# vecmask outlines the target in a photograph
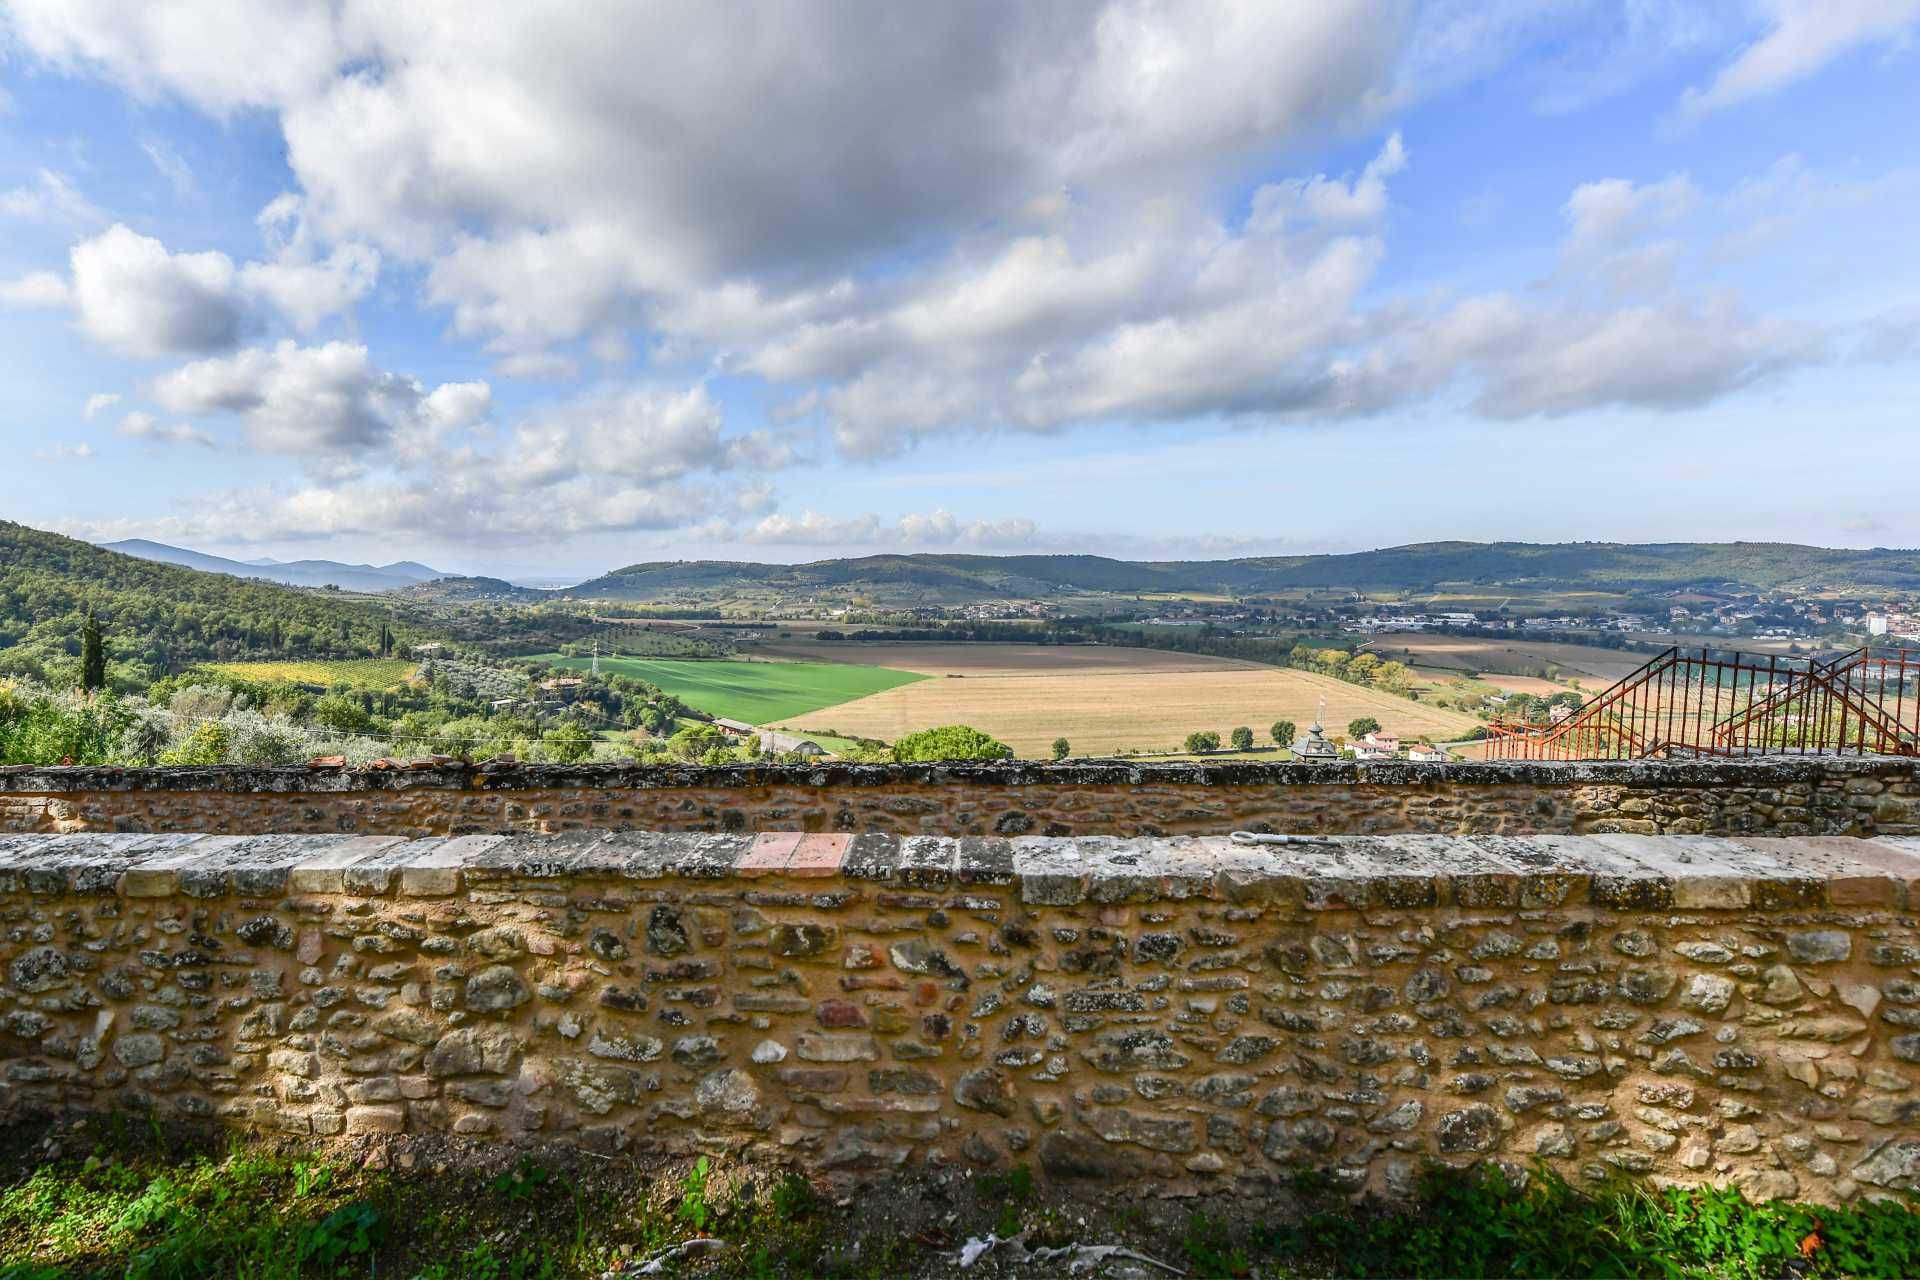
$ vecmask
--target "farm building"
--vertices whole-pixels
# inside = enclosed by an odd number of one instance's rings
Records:
[[[815,742],[795,734],[778,730],[761,729],[759,735],[762,753],[776,754],[798,754],[810,757],[825,757],[829,754]]]

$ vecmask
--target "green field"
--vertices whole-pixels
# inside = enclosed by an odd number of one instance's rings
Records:
[[[323,688],[343,682],[358,690],[379,691],[390,689],[408,679],[418,664],[408,659],[364,659],[209,663],[201,664],[201,669],[249,681],[268,682],[287,682]]]
[[[600,658],[601,673],[645,680],[702,712],[758,725],[788,719],[927,678],[920,674],[886,668],[845,664],[612,658]],[[538,655],[554,667],[580,671],[590,668],[591,658]]]

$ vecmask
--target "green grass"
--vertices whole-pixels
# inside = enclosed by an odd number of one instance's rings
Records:
[[[879,667],[844,664],[616,658],[600,658],[601,673],[645,680],[702,712],[758,725],[777,722],[927,678],[920,674]],[[561,669],[588,670],[592,659],[547,654],[536,657]]]
[[[1181,1224],[1152,1224],[1123,1198],[1069,1206],[1022,1165],[974,1177],[973,1194],[927,1199],[908,1182],[847,1205],[830,1204],[803,1178],[774,1169],[713,1160],[644,1170],[629,1162],[564,1158],[560,1165],[475,1143],[490,1167],[433,1161],[392,1169],[258,1141],[167,1133],[145,1116],[124,1114],[61,1130],[30,1121],[0,1133],[0,1280],[88,1277],[164,1280],[226,1275],[257,1280],[352,1277],[428,1280],[586,1280],[699,1236],[719,1244],[668,1273],[719,1278],[950,1276],[957,1242],[990,1233],[1049,1246],[1122,1241],[1195,1277],[1659,1277],[1663,1280],[1817,1280],[1920,1275],[1920,1212],[1894,1201],[1835,1208],[1783,1202],[1751,1204],[1736,1190],[1657,1188],[1622,1180],[1579,1191],[1541,1167],[1517,1188],[1491,1165],[1478,1172],[1432,1168],[1421,1177],[1416,1202],[1395,1210],[1355,1205],[1326,1176],[1303,1170],[1265,1209],[1241,1201],[1230,1219],[1195,1211]]]
[[[408,659],[364,659],[236,662],[200,664],[202,669],[232,677],[257,682],[287,682],[324,688],[340,683],[347,683],[357,690],[380,691],[390,689],[409,678],[418,664]]]
[[[1067,1203],[1023,1165],[975,1177],[971,1195],[924,1197],[924,1184],[878,1185],[859,1202],[836,1206],[795,1173],[718,1161],[643,1170],[626,1160],[547,1162],[494,1149],[490,1167],[433,1161],[393,1169],[259,1142],[167,1135],[141,1117],[121,1117],[58,1133],[51,1157],[28,1125],[0,1137],[0,1280],[334,1277],[407,1280],[590,1280],[699,1236],[719,1242],[709,1251],[669,1266],[668,1274],[724,1280],[800,1276],[857,1280],[954,1275],[953,1249],[969,1236],[1022,1236],[1037,1247],[1120,1242],[1198,1277],[1658,1277],[1662,1280],[1827,1280],[1920,1275],[1920,1212],[1894,1201],[1834,1208],[1782,1202],[1752,1205],[1735,1190],[1658,1189],[1621,1180],[1582,1192],[1541,1169],[1516,1189],[1490,1167],[1480,1173],[1433,1169],[1422,1178],[1416,1203],[1393,1211],[1353,1204],[1326,1177],[1304,1170],[1266,1206],[1216,1201],[1184,1223],[1152,1220],[1124,1197]]]

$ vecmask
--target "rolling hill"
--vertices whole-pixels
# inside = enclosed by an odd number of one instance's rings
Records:
[[[205,572],[227,574],[235,577],[267,580],[293,586],[316,587],[332,586],[356,592],[381,592],[445,576],[441,572],[416,562],[404,561],[381,566],[348,564],[322,559],[287,561],[264,559],[244,562],[142,539],[131,539],[102,545],[105,549],[141,559],[172,564]]]
[[[1126,561],[1086,555],[881,555],[789,565],[728,561],[677,561],[634,564],[553,594],[561,598],[645,601],[690,594],[770,593],[785,596],[835,588],[859,588],[880,597],[954,601],[1040,596],[1073,592],[1202,592],[1244,595],[1308,588],[1421,591],[1459,585],[1557,590],[1606,589],[1625,591],[1733,584],[1753,591],[1812,586],[1892,590],[1920,588],[1920,551],[1829,549],[1776,543],[1558,544],[1439,542],[1346,554],[1202,561]]]
[[[374,601],[183,567],[114,552],[82,541],[0,520],[0,673],[40,674],[77,660],[82,622],[90,608],[101,623],[112,662],[142,667],[150,677],[209,660],[367,657],[376,645],[380,627],[388,624],[401,642],[428,637],[394,610]]]

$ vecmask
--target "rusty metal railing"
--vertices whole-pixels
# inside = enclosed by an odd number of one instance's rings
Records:
[[[1920,651],[1863,649],[1825,659],[1675,649],[1667,649],[1558,724],[1544,725],[1497,721],[1490,726],[1486,758],[1569,760],[1655,758],[1726,758],[1786,754],[1920,755]]]

